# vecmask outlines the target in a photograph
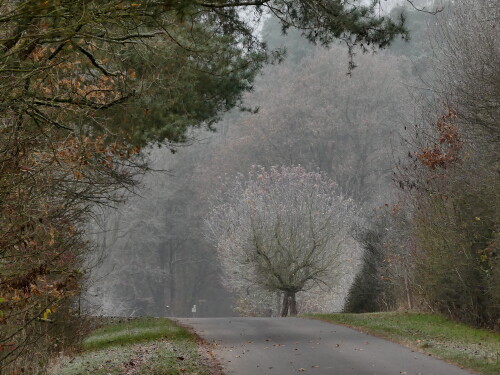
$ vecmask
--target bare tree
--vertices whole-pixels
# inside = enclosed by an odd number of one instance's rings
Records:
[[[414,305],[442,313],[467,323],[484,326],[495,326],[499,318],[500,264],[498,260],[498,239],[495,235],[498,227],[498,150],[500,45],[498,35],[499,4],[492,0],[460,0],[451,2],[446,11],[439,15],[431,30],[430,40],[433,44],[431,71],[424,78],[424,92],[417,96],[417,111],[408,139],[408,160],[400,166],[398,178],[406,198],[406,209],[411,215],[408,243],[414,247],[410,259],[413,269],[407,280],[414,279],[413,291]]]
[[[336,185],[321,172],[307,172],[302,166],[290,167],[281,166],[268,169],[261,167],[253,167],[247,178],[240,174],[235,179],[226,181],[224,188],[215,198],[206,222],[208,235],[215,244],[222,264],[225,284],[231,289],[236,291],[254,286],[269,291],[283,291],[282,316],[297,315],[296,293],[321,285],[329,287],[340,273],[342,266],[342,243],[349,235],[349,228],[356,210],[353,201],[337,194]]]
[[[500,68],[500,61],[498,57],[500,52],[500,44],[498,36],[498,22],[500,18],[500,6],[496,0],[459,0],[451,3],[448,10],[438,17],[436,24],[433,28],[432,35],[435,78],[429,85],[443,102],[457,110],[458,125],[472,137],[474,141],[479,141],[483,143],[494,142],[498,143],[500,137],[499,132],[498,120],[500,111],[500,89],[498,72]]]

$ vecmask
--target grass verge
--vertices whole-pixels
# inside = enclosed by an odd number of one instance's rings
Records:
[[[212,374],[209,364],[200,356],[195,337],[184,328],[178,326],[172,321],[162,318],[141,318],[130,320],[120,321],[107,324],[95,331],[83,341],[83,351],[74,356],[59,357],[48,372],[52,375],[123,375],[163,375],[186,374],[207,375]]]
[[[443,317],[427,314],[396,312],[382,313],[348,314],[308,314],[307,317],[345,325],[367,333],[388,339],[432,355],[465,368],[468,368],[486,375],[495,375],[500,374],[500,334],[470,327],[466,325],[453,322]]]

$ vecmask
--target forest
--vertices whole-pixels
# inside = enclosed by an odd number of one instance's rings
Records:
[[[0,374],[44,374],[49,358],[82,341],[95,316],[134,317],[284,316],[308,313],[403,311],[432,312],[475,327],[500,330],[499,180],[500,46],[498,35],[499,6],[495,0],[391,1],[264,0],[260,1],[123,1],[15,0],[0,2]]]

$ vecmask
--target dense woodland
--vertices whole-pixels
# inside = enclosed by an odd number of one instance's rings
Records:
[[[493,0],[428,1],[362,5],[338,1],[272,0],[249,5],[238,1],[98,1],[0,1],[0,372],[42,374],[50,356],[76,344],[89,327],[89,316],[97,314],[128,316],[189,316],[195,304],[197,316],[273,316],[307,312],[365,312],[404,309],[439,313],[469,324],[496,330],[500,328],[500,268],[498,234],[499,187],[498,170],[500,51],[498,33],[499,5]],[[290,250],[276,253],[282,271],[301,265],[303,283],[276,283],[276,272],[258,244]],[[287,202],[307,201],[305,191],[316,191],[323,198],[305,207]],[[320,253],[313,276],[308,255]],[[228,218],[235,226],[226,231]]]
[[[253,91],[245,96],[245,105],[254,112],[231,111],[217,124],[215,133],[192,132],[192,145],[180,147],[174,156],[163,149],[151,149],[152,168],[165,169],[165,173],[146,175],[140,196],[131,198],[125,206],[106,212],[103,218],[104,227],[94,229],[107,257],[96,271],[95,280],[104,277],[105,282],[97,282],[87,297],[89,303],[105,312],[189,315],[194,304],[198,307],[197,315],[234,314],[233,309],[244,314],[278,313],[277,297],[256,290],[246,295],[230,296],[224,287],[215,250],[206,237],[204,220],[208,213],[210,201],[220,186],[220,178],[246,172],[253,166],[301,165],[310,170],[318,168],[335,181],[342,193],[352,198],[367,212],[390,201],[394,194],[392,178],[398,154],[402,154],[400,125],[412,108],[410,95],[403,82],[412,82],[412,57],[420,58],[424,52],[408,48],[403,42],[377,54],[357,54],[355,60],[358,66],[349,77],[349,50],[341,44],[336,44],[327,49],[309,44],[297,31],[283,35],[277,21],[269,18],[261,33],[272,48],[288,47],[286,57],[282,64],[267,66],[256,80]],[[345,265],[344,280],[331,290],[320,292],[321,301],[299,300],[299,305],[314,306],[315,311],[340,310],[361,255],[359,241],[352,239],[345,242],[351,261]],[[427,17],[417,12],[413,23],[423,28]],[[405,54],[407,50],[413,51],[410,57]],[[157,280],[165,280],[166,286]]]

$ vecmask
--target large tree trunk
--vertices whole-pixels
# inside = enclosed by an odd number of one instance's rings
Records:
[[[296,293],[294,292],[290,292],[289,295],[289,301],[290,315],[292,316],[296,316],[297,314],[296,295]]]
[[[281,297],[282,292],[281,291],[277,291],[276,294],[276,315],[277,317],[279,313],[280,314],[282,307],[282,295]]]
[[[283,298],[283,302],[282,307],[281,316],[284,317],[288,316],[289,304],[289,293],[288,291],[284,291]]]

